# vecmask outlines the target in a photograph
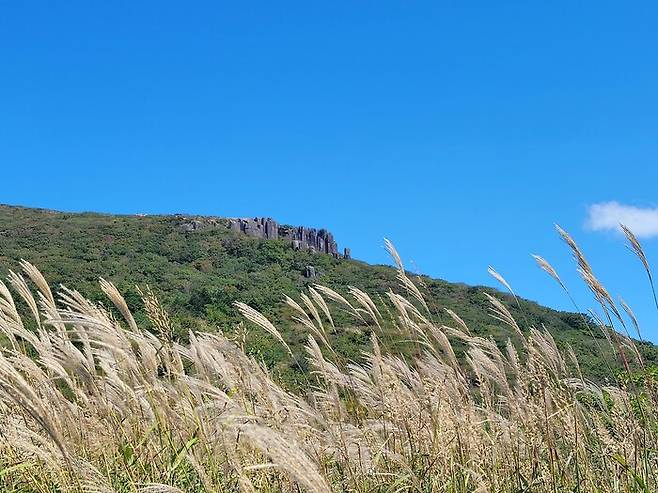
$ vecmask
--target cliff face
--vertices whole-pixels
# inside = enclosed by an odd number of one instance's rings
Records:
[[[293,248],[297,250],[307,250],[313,253],[323,253],[331,255],[338,258],[342,257],[346,258],[350,258],[350,250],[346,248],[343,253],[339,253],[337,244],[331,232],[325,229],[308,228],[303,226],[296,227],[279,225],[276,221],[270,218],[237,218],[228,220],[229,229],[252,236],[264,239],[280,239],[289,240]]]
[[[313,228],[307,228],[303,226],[297,227],[291,227],[283,226],[279,228],[279,234],[280,238],[290,239],[292,243],[293,248],[310,250],[312,252],[319,252],[334,255],[338,254],[337,244],[332,234],[325,229],[321,229],[317,230]]]
[[[248,235],[264,239],[279,239],[278,231],[279,229],[278,223],[270,218],[256,218],[250,219],[239,218],[237,219],[229,219],[229,228],[237,232],[241,232]]]

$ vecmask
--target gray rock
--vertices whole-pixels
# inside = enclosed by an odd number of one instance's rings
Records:
[[[187,217],[180,215],[176,215],[177,218],[182,221],[178,226],[181,231],[187,233],[204,229],[217,227],[221,223],[216,218],[208,217],[199,217],[193,218]]]
[[[302,226],[297,227],[293,226],[281,226],[274,220],[270,218],[233,218],[228,220],[228,226],[231,230],[243,233],[253,237],[264,239],[281,239],[290,241],[293,249],[298,250],[304,250],[314,253],[322,253],[331,255],[337,258],[341,257],[337,244],[332,234],[327,229],[321,229],[309,228]]]
[[[229,228],[234,231],[244,233],[251,236],[263,239],[277,239],[279,235],[278,233],[279,227],[277,222],[270,218],[237,218],[235,219],[229,219]]]
[[[305,269],[304,276],[307,278],[315,278],[317,275],[314,266],[306,266]]]
[[[181,231],[186,232],[196,231],[204,228],[207,225],[203,222],[198,220],[193,220],[186,222],[182,223],[179,227],[180,227]]]
[[[298,227],[282,226],[278,228],[279,238],[290,240],[294,248],[304,250],[308,250],[312,252],[318,252],[332,255],[338,251],[337,245],[331,233],[324,229],[307,228],[302,226]]]

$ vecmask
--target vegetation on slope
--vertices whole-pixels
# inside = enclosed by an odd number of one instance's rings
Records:
[[[234,334],[240,318],[232,302],[239,300],[262,312],[276,324],[296,354],[302,355],[307,333],[303,326],[292,320],[293,310],[282,301],[285,294],[302,302],[298,295],[317,282],[347,296],[349,285],[377,294],[376,302],[397,285],[396,270],[386,266],[374,266],[353,260],[339,260],[326,255],[295,251],[282,241],[256,239],[219,227],[184,233],[179,226],[183,220],[176,216],[118,216],[87,213],[75,214],[14,207],[0,206],[0,275],[15,267],[20,259],[26,259],[39,267],[53,284],[74,286],[93,300],[104,299],[96,281],[102,276],[116,284],[139,323],[147,327],[149,323],[136,286],[150,287],[170,313],[175,339],[187,342],[189,330]],[[523,320],[526,327],[548,327],[561,350],[570,345],[578,356],[584,373],[600,380],[605,377],[610,366],[620,369],[621,361],[600,349],[605,340],[599,328],[585,320],[581,314],[558,312],[521,299],[518,307],[512,298],[487,288],[473,287],[423,277],[416,279],[438,324],[453,322],[446,308],[459,315],[476,335],[492,337],[503,348],[508,337],[517,337],[505,324],[489,316],[486,293],[498,295],[517,319]],[[246,350],[274,370],[285,382],[298,384],[303,380],[304,357],[292,362],[271,336],[251,329],[246,335]],[[332,344],[346,359],[358,359],[362,351],[369,348],[373,328],[339,311],[335,321],[342,328],[332,335]],[[412,355],[416,347],[398,336],[393,326],[386,325],[383,336],[396,352]],[[640,349],[648,362],[658,361],[655,346],[641,343]],[[320,277],[311,280],[303,277],[306,265],[314,265]],[[457,345],[457,353],[462,354],[463,346]]]

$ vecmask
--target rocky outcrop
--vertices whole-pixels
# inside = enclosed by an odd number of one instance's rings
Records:
[[[192,217],[176,214],[179,230],[186,234],[208,228],[227,227],[233,231],[262,239],[276,239],[288,241],[293,249],[331,255],[337,258],[351,258],[350,248],[344,248],[342,253],[339,252],[337,243],[334,238],[332,233],[325,229],[319,229],[300,226],[279,225],[274,219],[262,217],[248,218],[235,218],[225,219],[213,217],[204,217],[200,216]]]
[[[302,226],[297,227],[285,225],[280,225],[274,220],[270,218],[257,218],[234,218],[228,220],[228,226],[231,230],[249,235],[255,237],[265,239],[280,239],[290,241],[291,246],[296,250],[300,250],[309,251],[313,253],[323,253],[331,255],[337,258],[341,258],[347,255],[346,258],[350,258],[350,250],[345,248],[343,256],[339,252],[337,244],[331,232],[325,229],[310,228]]]
[[[337,244],[332,234],[325,229],[308,228],[303,226],[298,227],[286,226],[280,226],[278,229],[279,238],[290,240],[294,248],[298,250],[307,250],[314,252],[329,254],[334,256],[338,256],[338,249]]]
[[[197,218],[188,218],[182,215],[176,215],[176,217],[180,219],[179,228],[182,232],[188,233],[193,231],[197,231],[209,227],[215,227],[219,225],[219,221],[215,219],[211,218],[205,218],[201,217]]]
[[[229,228],[235,231],[244,233],[248,235],[264,239],[278,239],[279,235],[278,233],[279,227],[276,221],[275,221],[270,218],[263,218],[241,219],[229,219]]]

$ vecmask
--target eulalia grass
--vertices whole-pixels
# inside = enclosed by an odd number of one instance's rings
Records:
[[[610,385],[597,385],[582,376],[572,349],[559,349],[546,328],[532,327],[516,321],[502,299],[488,295],[491,315],[509,326],[510,340],[501,348],[491,338],[475,336],[458,314],[450,311],[451,326],[438,324],[422,295],[422,287],[409,277],[391,243],[386,244],[397,265],[401,291],[384,293],[376,302],[365,292],[352,287],[344,295],[322,285],[284,301],[294,310],[299,329],[307,333],[306,354],[294,354],[276,327],[259,312],[239,302],[236,306],[255,330],[264,330],[295,359],[307,359],[310,370],[301,389],[292,392],[282,387],[263,365],[246,354],[241,344],[220,333],[189,333],[189,344],[174,340],[169,316],[149,289],[142,290],[150,331],[138,325],[118,290],[108,280],[99,281],[108,301],[94,304],[78,292],[63,288],[55,296],[41,273],[28,262],[21,262],[21,273],[11,272],[7,284],[0,282],[0,327],[4,343],[0,356],[0,488],[6,492],[300,492],[323,493],[334,492],[645,492],[658,491],[656,421],[658,402],[651,374],[627,333],[623,316],[570,235],[558,230],[573,251],[583,278],[600,304],[600,325],[610,345],[600,347],[623,361],[625,373],[610,376]],[[371,350],[358,361],[348,361],[332,347],[335,310],[343,310],[372,329]],[[382,327],[394,327],[400,338],[416,346],[413,357],[403,357],[388,350]],[[624,230],[653,285],[648,261],[633,234]],[[538,265],[567,290],[557,273],[545,259],[537,256]],[[511,291],[505,279],[491,267],[490,273]],[[625,302],[621,309],[633,315]]]

